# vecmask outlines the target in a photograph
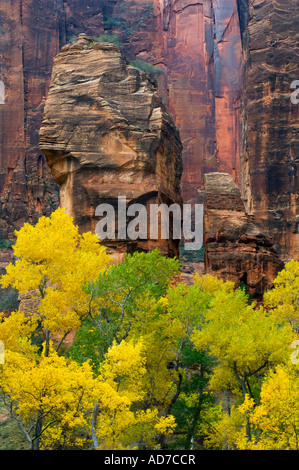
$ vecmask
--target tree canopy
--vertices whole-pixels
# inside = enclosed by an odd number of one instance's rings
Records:
[[[195,274],[188,284],[181,279],[179,260],[163,257],[158,249],[148,253],[127,254],[123,262],[115,265],[95,235],[89,232],[82,235],[64,209],[58,209],[48,218],[43,216],[35,226],[25,224],[16,234],[16,242],[13,247],[15,258],[1,278],[2,287],[12,287],[33,300],[26,311],[16,310],[7,315],[1,314],[0,339],[5,347],[5,363],[1,364],[0,391],[3,402],[22,431],[30,449],[246,449],[298,449],[298,361],[292,360],[292,347],[298,340],[298,291],[299,263],[291,260],[278,275],[273,287],[265,294],[262,305],[258,305],[241,289],[210,274]]]

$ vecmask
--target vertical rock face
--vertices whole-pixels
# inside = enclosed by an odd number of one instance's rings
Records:
[[[42,2],[35,0],[9,0],[0,4],[0,76],[4,89],[4,103],[0,105],[0,234],[3,239],[12,239],[14,230],[20,228],[25,221],[36,222],[41,215],[50,213],[58,205],[58,193],[56,185],[51,177],[42,153],[38,147],[39,129],[42,117],[43,101],[46,95],[54,56],[65,39],[63,35],[63,0]]]
[[[168,107],[180,129],[183,146],[184,172],[182,178],[182,191],[185,201],[194,198],[205,171],[227,170],[238,177],[238,144],[235,138],[238,124],[238,96],[241,61],[241,48],[236,1],[219,2],[207,0],[200,2],[181,0],[74,0],[70,1],[38,0],[10,0],[1,7],[0,18],[4,31],[2,52],[2,78],[6,87],[7,97],[5,107],[0,105],[2,136],[0,176],[1,198],[1,237],[11,239],[14,228],[18,228],[27,220],[35,222],[40,215],[49,214],[58,204],[58,189],[49,178],[48,170],[38,146],[38,134],[54,58],[64,44],[83,32],[97,37],[104,33],[117,34],[121,40],[125,54],[130,60],[143,59],[152,63],[165,72],[159,76],[159,92],[165,99]]]
[[[242,157],[241,161],[242,189],[247,211],[255,216],[255,221],[270,233],[275,243],[285,258],[299,259],[299,182],[298,178],[299,148],[298,126],[299,122],[299,104],[293,104],[291,100],[291,86],[294,81],[299,79],[298,70],[299,55],[298,42],[298,2],[294,0],[256,1],[249,2],[250,8],[247,14],[247,22],[243,34],[245,61],[245,68],[242,107]]]
[[[206,208],[204,224],[205,260],[207,272],[215,273],[220,278],[235,282],[238,287],[243,282],[248,288],[248,292],[256,297],[261,297],[265,290],[271,287],[273,281],[277,274],[283,267],[283,263],[278,256],[273,246],[273,241],[255,225],[245,210],[240,191],[229,174],[221,173],[211,173],[205,175],[205,202]]]
[[[150,217],[150,205],[164,203],[168,205],[175,203],[181,204],[180,185],[182,167],[181,156],[181,143],[178,130],[156,91],[156,85],[143,73],[129,65],[119,48],[111,43],[94,43],[82,33],[76,43],[62,47],[62,51],[55,59],[49,93],[45,106],[44,117],[40,131],[40,147],[45,155],[55,181],[61,186],[61,204],[74,217],[74,221],[82,231],[96,231],[96,224],[99,219],[96,215],[97,205],[109,203],[118,210],[118,197],[125,197],[128,203],[141,203],[148,209],[147,213]],[[162,253],[173,256],[178,254],[178,240],[155,240],[150,238],[150,231],[148,226],[148,240],[132,240],[117,236],[113,242],[108,241],[108,246],[118,252],[140,250],[149,250],[159,245]]]
[[[146,0],[7,0],[0,5],[0,127],[1,131],[0,164],[0,236],[5,239],[13,239],[13,231],[27,221],[34,223],[42,213],[47,215],[58,206],[59,189],[51,177],[43,155],[38,146],[39,132],[54,59],[64,45],[82,32],[98,37],[105,33],[118,36],[125,54],[130,61],[141,59],[156,65],[162,72],[158,78],[158,92],[163,97],[179,128],[183,146],[182,196],[186,202],[199,197],[197,190],[207,172],[225,172],[230,174],[242,190],[247,212],[255,216],[256,223],[270,232],[277,246],[286,258],[298,258],[298,106],[290,102],[292,80],[297,80],[298,49],[297,40],[298,13],[295,0]]]
[[[197,189],[201,185],[203,174],[209,171],[227,171],[239,182],[239,105],[242,74],[242,50],[238,11],[236,0],[227,0],[223,2],[207,0],[198,1],[190,0],[153,0],[150,21],[144,22],[143,27],[134,32],[134,40],[128,39],[127,30],[131,13],[124,2],[116,2],[111,16],[117,21],[112,31],[118,33],[123,40],[124,47],[129,58],[141,58],[160,67],[164,72],[159,79],[159,92],[163,95],[179,129],[183,145],[183,157],[182,194],[185,201],[195,200],[197,196]],[[146,6],[152,2],[136,1],[132,3],[141,16],[145,16]]]

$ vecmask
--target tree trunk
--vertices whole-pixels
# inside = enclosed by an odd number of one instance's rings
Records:
[[[42,414],[39,413],[38,415],[36,424],[35,429],[35,437],[32,439],[31,450],[39,450],[40,444],[40,437],[42,433],[43,419]]]
[[[98,416],[99,408],[98,404],[95,404],[93,411],[92,418],[91,430],[92,434],[93,446],[96,451],[99,446],[98,438],[97,438],[95,429],[96,429],[97,418]]]
[[[46,336],[45,347],[45,351],[44,356],[47,357],[49,356],[49,351],[50,335],[49,330],[50,329],[46,328]]]

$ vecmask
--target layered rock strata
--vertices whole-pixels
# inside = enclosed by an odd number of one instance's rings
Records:
[[[82,32],[98,38],[104,34],[117,35],[129,60],[140,59],[157,66],[162,72],[158,77],[158,92],[165,98],[167,106],[180,130],[183,148],[182,194],[185,202],[199,197],[196,193],[205,173],[215,171],[230,173],[241,189],[247,210],[261,227],[268,230],[285,259],[292,258],[298,259],[298,106],[290,101],[292,81],[297,80],[298,49],[297,40],[298,9],[296,0],[200,0],[8,0],[0,4],[0,132],[1,136],[0,157],[0,238],[12,240],[14,230],[20,228],[26,220],[34,224],[41,215],[48,215],[59,205],[59,188],[51,177],[44,157],[38,146],[38,140],[45,99],[47,95],[54,58],[64,45]]]
[[[243,284],[247,286],[248,292],[258,298],[268,289],[272,286],[274,278],[284,265],[277,253],[270,237],[264,233],[253,223],[251,218],[246,212],[240,191],[229,174],[221,173],[211,173],[204,176],[205,205],[204,230],[205,258],[206,271],[216,274],[220,279],[233,281],[238,286]]]
[[[143,250],[148,251],[158,246],[165,255],[178,255],[179,239],[173,239],[170,232],[169,239],[162,239],[158,232],[158,239],[150,238],[150,212],[152,204],[181,204],[180,183],[182,168],[181,152],[182,148],[178,130],[157,92],[156,84],[143,73],[129,64],[117,46],[112,43],[95,43],[82,33],[76,42],[65,46],[55,59],[50,87],[44,110],[44,116],[40,131],[40,146],[45,156],[52,175],[60,188],[60,203],[74,219],[82,232],[89,231],[96,232],[98,218],[96,212],[99,205],[107,203],[113,206],[118,217],[119,197],[125,197],[128,206],[136,202],[147,208],[148,238],[132,240],[121,235],[116,220],[116,232],[114,240],[102,240],[112,252],[121,253],[127,251]]]
[[[19,227],[26,221],[35,223],[40,215],[47,215],[58,206],[58,188],[49,177],[48,168],[38,146],[38,135],[49,85],[54,58],[64,45],[82,32],[98,38],[104,34],[117,35],[129,60],[140,59],[155,65],[163,72],[158,78],[159,94],[164,97],[168,108],[180,130],[183,147],[184,171],[182,177],[182,193],[185,201],[193,199],[206,171],[228,171],[239,180],[239,149],[238,145],[239,93],[241,80],[242,54],[236,0],[221,2],[206,0],[199,2],[188,0],[25,0],[11,0],[0,6],[0,23],[3,27],[0,57],[1,64],[0,77],[5,86],[6,100],[4,105],[0,105],[0,123],[2,144],[0,150],[0,235],[5,239],[12,239],[14,229]]]
[[[0,237],[5,240],[14,240],[14,229],[20,229],[24,222],[36,223],[40,215],[49,215],[59,204],[58,188],[51,177],[42,153],[38,147],[39,133],[44,101],[47,91],[54,57],[65,40],[63,29],[64,14],[62,9],[63,0],[40,1],[36,0],[23,1],[19,0],[10,0],[0,3],[0,86],[3,82],[2,97],[0,104]]]

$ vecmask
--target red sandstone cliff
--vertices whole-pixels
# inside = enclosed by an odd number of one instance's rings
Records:
[[[52,66],[52,59],[65,39],[61,33],[63,16],[58,4],[64,2],[41,2],[33,0],[27,1],[12,0],[5,2],[1,2],[0,9],[1,32],[0,43],[0,80],[4,83],[5,91],[5,103],[0,106],[0,131],[1,135],[0,162],[0,236],[5,239],[11,239],[15,228],[20,228],[26,220],[34,222],[43,214],[49,214],[58,203],[58,193],[54,182],[49,173],[41,152],[38,148],[39,132],[43,108],[43,100],[46,95]],[[56,13],[54,7],[57,3]]]
[[[244,50],[244,76],[242,98],[242,143],[241,158],[242,192],[246,205],[246,210],[255,217],[255,222],[269,232],[279,250],[286,259],[290,258],[299,259],[299,185],[298,174],[299,152],[299,105],[291,102],[292,82],[299,79],[298,68],[299,59],[298,38],[298,0],[258,1],[254,0],[249,3],[249,7],[245,20],[243,36]]]
[[[142,72],[130,65],[118,47],[112,43],[96,43],[82,33],[75,43],[64,46],[55,59],[50,87],[40,131],[40,147],[45,155],[53,177],[61,188],[61,204],[73,218],[82,232],[95,231],[98,220],[97,207],[106,203],[115,207],[116,217],[124,218],[124,210],[118,211],[118,197],[126,197],[127,209],[132,202],[149,209],[151,204],[181,204],[180,185],[182,167],[181,154],[182,148],[179,132],[158,93],[156,84]],[[112,253],[118,255],[126,251],[131,252],[138,250],[149,251],[158,246],[164,255],[179,256],[179,238],[170,236],[163,239],[158,235],[153,237],[150,230],[150,210],[146,211],[144,226],[148,222],[147,233],[135,240],[120,233],[117,220],[115,238],[102,241]],[[139,233],[147,227],[139,227]]]
[[[169,109],[172,113],[179,128],[183,144],[183,157],[184,167],[182,179],[182,193],[185,201],[196,198],[198,186],[203,182],[202,175],[208,171],[228,171],[238,182],[240,177],[239,170],[239,106],[242,72],[242,51],[237,0],[227,0],[223,2],[207,0],[200,1],[184,0],[153,0],[150,16],[146,16],[151,1],[140,1],[130,2],[132,10],[126,7],[126,2],[116,2],[111,13],[116,22],[110,21],[110,32],[117,33],[122,40],[126,54],[130,58],[141,58],[162,68],[165,73],[159,78],[159,91],[165,98]],[[136,11],[139,17],[145,17],[132,37],[127,32],[131,25],[133,17],[131,11]]]
[[[146,0],[120,1],[114,0],[65,2],[61,1],[13,0],[2,6],[2,16],[6,24],[2,60],[2,78],[6,86],[7,96],[4,107],[0,105],[2,141],[0,160],[1,196],[1,233],[4,238],[10,238],[15,227],[19,228],[25,220],[35,221],[42,213],[49,213],[57,203],[57,189],[50,179],[42,154],[38,149],[38,131],[41,123],[44,101],[48,88],[54,57],[65,43],[83,31],[92,36],[99,36],[104,32],[118,34],[128,59],[143,58],[166,71],[159,79],[159,89],[179,128],[184,146],[184,170],[182,184],[182,192],[186,200],[195,197],[205,171],[225,170],[239,178],[238,143],[236,139],[238,123],[238,95],[240,87],[241,67],[241,49],[236,0],[227,0],[224,7],[207,0],[203,2],[159,0]]]
[[[204,226],[205,254],[205,264],[206,272],[213,273],[223,280],[230,280],[238,286],[242,283],[247,286],[248,292],[258,299],[262,297],[263,293],[273,285],[273,281],[284,265],[273,245],[273,240],[268,236],[254,223],[246,212],[239,188],[233,180],[231,175],[224,173],[214,173],[204,175],[205,201],[205,222]]]

